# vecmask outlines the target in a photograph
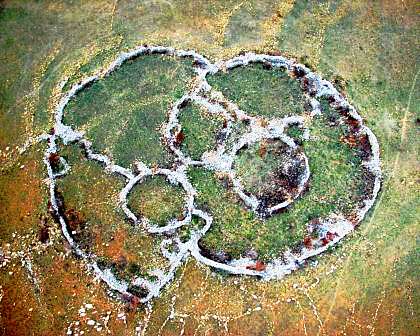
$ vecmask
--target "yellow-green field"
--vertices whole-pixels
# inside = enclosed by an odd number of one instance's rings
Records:
[[[420,24],[418,2],[389,0],[371,1],[348,0],[324,1],[192,1],[188,0],[106,1],[5,1],[0,1],[0,335],[66,335],[150,335],[418,335],[420,326],[419,239],[419,148],[420,106],[418,85]],[[232,57],[244,51],[277,52],[303,63],[333,83],[356,108],[379,141],[383,175],[382,188],[374,206],[354,232],[305,267],[282,279],[267,282],[248,277],[229,276],[211,270],[190,258],[177,272],[174,281],[149,305],[123,301],[87,272],[85,262],[74,255],[48,210],[49,193],[46,168],[43,159],[46,142],[35,143],[21,153],[25,143],[53,127],[53,113],[62,92],[72,84],[110,64],[118,54],[143,44],[192,49],[214,61]],[[171,166],[174,160],[165,150],[158,133],[170,104],[185,92],[185,85],[192,77],[188,63],[171,59],[156,60],[153,55],[146,63],[133,62],[80,95],[66,107],[64,120],[86,131],[95,148],[112,156],[117,163],[128,167],[137,159],[152,165]],[[69,209],[76,209],[81,223],[89,228],[78,236],[84,247],[100,256],[103,263],[116,268],[125,277],[143,273],[156,265],[166,267],[155,251],[160,242],[133,227],[116,206],[124,180],[106,172],[96,163],[85,160],[78,146],[66,146],[61,153],[74,168],[57,185]],[[217,213],[216,229],[207,238],[208,245],[221,246],[234,253],[265,234],[264,228],[242,208],[232,206]],[[182,194],[162,179],[142,184],[130,194],[133,211],[153,217],[160,224],[182,212]],[[180,114],[180,122],[187,125],[182,146],[195,158],[213,146],[212,140],[223,121],[210,117],[192,104]],[[300,103],[285,107],[270,101],[283,94],[293,98],[294,91],[268,92],[262,96],[244,94],[261,88],[260,82],[251,80],[243,86],[222,75],[208,80],[222,91],[225,85],[238,103],[268,116],[283,108],[301,111]],[[214,186],[214,176],[198,167],[187,172],[202,190],[198,199],[218,211],[219,201],[231,197],[224,189]],[[330,188],[353,187],[343,180],[341,184],[321,185],[316,192],[331,197]],[[269,255],[272,247],[281,248],[283,241],[268,236],[272,243],[261,246],[262,255]],[[149,90],[145,97],[138,94],[145,86]],[[138,81],[137,74],[144,70],[147,74]],[[137,137],[143,137],[148,141],[138,142]],[[200,122],[206,131],[200,134]],[[282,240],[292,239],[284,233]],[[245,164],[244,172],[252,173]]]

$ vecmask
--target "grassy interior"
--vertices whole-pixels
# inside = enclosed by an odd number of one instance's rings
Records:
[[[128,203],[130,208],[136,215],[146,217],[154,223],[163,226],[167,224],[170,219],[182,218],[183,212],[185,205],[185,192],[181,186],[176,186],[171,184],[162,176],[157,176],[152,178],[148,177],[142,182],[134,186],[128,197]]]
[[[276,117],[280,118],[295,115],[301,115],[304,110],[304,98],[298,82],[290,77],[284,70],[280,69],[270,70],[264,69],[263,65],[258,63],[235,68],[227,72],[220,72],[207,78],[210,85],[215,89],[222,92],[226,98],[237,104],[240,109],[253,116]]]
[[[214,149],[216,142],[217,133],[223,126],[223,118],[217,116],[211,115],[200,107],[193,103],[189,103],[186,107],[181,110],[179,117],[179,121],[182,127],[185,138],[182,144],[181,149],[193,159],[199,160],[204,152]]]
[[[193,75],[191,60],[178,60],[172,57],[159,55],[141,56],[133,60],[129,60],[107,78],[96,82],[90,87],[80,92],[67,106],[65,110],[65,122],[85,130],[87,138],[91,140],[95,149],[110,154],[118,165],[128,166],[135,160],[140,160],[150,165],[156,164],[168,166],[172,159],[161,139],[161,134],[159,129],[166,120],[167,111],[171,103],[182,96],[186,90],[186,85]]]
[[[340,137],[348,133],[347,126],[327,126],[331,115],[338,116],[337,112],[324,103],[324,115],[316,118],[310,128],[312,140],[303,143],[303,149],[308,158],[311,173],[309,190],[300,197],[283,213],[274,215],[265,221],[261,220],[245,210],[235,194],[224,187],[212,173],[196,169],[192,170],[190,175],[194,184],[199,191],[198,204],[209,210],[214,217],[214,223],[208,234],[202,240],[208,248],[215,250],[222,250],[234,257],[238,257],[251,248],[258,252],[260,259],[266,261],[277,256],[288,247],[292,247],[301,242],[306,234],[306,224],[311,220],[325,217],[332,213],[341,213],[350,214],[357,204],[363,189],[361,162],[355,149],[340,141]],[[266,183],[264,171],[255,161],[261,161],[258,157],[259,147],[251,157],[245,155],[239,158],[241,167],[239,171],[254,187]],[[268,166],[262,165],[263,169],[269,169],[278,163],[273,159]]]

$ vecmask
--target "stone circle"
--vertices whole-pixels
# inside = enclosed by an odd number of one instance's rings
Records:
[[[144,289],[144,294],[139,300],[146,302],[159,295],[161,291],[174,277],[176,271],[189,256],[206,265],[232,274],[256,276],[266,280],[279,279],[302,266],[306,260],[323,252],[353,231],[373,205],[380,188],[381,174],[378,142],[371,130],[363,124],[362,118],[329,81],[323,79],[305,66],[282,56],[248,53],[227,60],[214,63],[193,51],[177,50],[169,47],[155,46],[141,46],[131,51],[120,54],[110,66],[72,86],[62,97],[55,111],[54,131],[44,135],[44,139],[48,141],[48,147],[45,153],[44,160],[48,173],[51,209],[60,225],[64,236],[76,254],[85,260],[90,270],[113,290],[128,296],[135,295],[129,291],[129,286],[134,285]],[[187,168],[193,166],[202,167],[226,176],[231,182],[234,190],[247,208],[262,217],[270,216],[298,200],[311,176],[308,160],[304,152],[299,151],[299,146],[284,130],[291,125],[297,125],[303,129],[306,139],[310,136],[305,124],[309,121],[301,116],[292,116],[270,119],[252,116],[241,110],[235,103],[228,100],[219,92],[215,92],[209,84],[207,78],[221,71],[230,71],[235,68],[261,63],[275,69],[283,69],[300,83],[311,109],[308,119],[321,114],[319,99],[328,99],[331,105],[341,113],[340,122],[353,124],[355,136],[367,142],[368,154],[361,164],[371,176],[371,191],[356,208],[351,218],[338,214],[331,214],[317,223],[318,238],[312,240],[310,245],[304,244],[297,250],[290,249],[263,267],[258,267],[258,261],[249,257],[243,257],[223,263],[204,256],[198,242],[211,228],[213,215],[196,206],[195,199],[197,193],[187,176]],[[152,54],[169,55],[178,58],[191,58],[196,75],[191,89],[171,106],[163,133],[163,137],[169,149],[177,157],[177,165],[172,169],[152,167],[137,161],[135,170],[117,165],[105,154],[95,152],[91,142],[85,138],[83,132],[63,123],[63,110],[70,100],[79,92],[96,81],[105,80],[108,75],[119,68],[127,60]],[[141,226],[152,235],[165,235],[160,247],[162,253],[171,265],[167,271],[155,270],[156,279],[152,280],[139,276],[130,283],[117,278],[111,269],[100,269],[95,256],[80,248],[69,232],[56,190],[56,180],[67,174],[71,167],[61,156],[60,161],[63,168],[58,172],[54,170],[50,160],[51,155],[59,154],[58,139],[65,144],[78,143],[85,149],[87,159],[99,162],[106,171],[120,176],[126,180],[126,185],[120,192],[118,205],[133,224]],[[269,205],[246,190],[236,171],[234,162],[239,152],[248,146],[266,140],[279,141],[287,147],[291,162],[304,168],[297,178],[297,186],[287,199]],[[172,219],[164,226],[159,226],[145,218],[138,218],[127,205],[127,196],[135,185],[141,183],[146,177],[163,176],[171,183],[182,186],[186,194],[185,203],[185,213],[183,219]],[[189,102],[193,102],[204,108],[210,113],[224,118],[225,122],[221,132],[222,136],[215,149],[204,153],[200,160],[194,160],[181,150],[178,139],[182,128],[178,118],[181,110]],[[247,122],[250,130],[233,143],[233,148],[227,148],[224,139],[228,138],[236,121]],[[177,230],[190,224],[193,217],[200,218],[204,223],[203,227],[193,231],[189,240],[184,243],[179,237]],[[314,230],[313,224],[307,223],[307,231]],[[172,251],[168,249],[169,244],[177,247]]]

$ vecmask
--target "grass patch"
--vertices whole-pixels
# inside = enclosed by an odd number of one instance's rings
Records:
[[[244,208],[239,202],[235,194],[228,189],[224,188],[220,180],[211,172],[201,168],[190,168],[188,174],[192,183],[199,193],[196,200],[198,207],[210,212],[214,220],[210,230],[203,239],[205,246],[214,250],[222,250],[232,256],[239,256],[255,239],[258,234],[258,221],[253,213]]]
[[[181,186],[176,186],[171,184],[162,176],[157,176],[152,178],[148,177],[142,182],[134,187],[129,196],[128,202],[130,209],[139,216],[143,216],[155,223],[162,226],[166,225],[170,219],[182,217],[184,208],[185,198],[184,200],[185,192]]]
[[[223,126],[223,117],[211,115],[209,113],[192,103],[190,103],[180,111],[179,119],[185,138],[182,144],[181,149],[185,152],[192,158],[196,160],[199,160],[204,152],[214,149],[218,132]]]
[[[285,71],[280,69],[266,70],[262,64],[252,64],[254,65],[238,67],[225,73],[219,72],[214,75],[207,78],[210,85],[215,89],[222,92],[226,98],[237,104],[240,109],[253,116],[275,117],[280,118],[295,115],[301,115],[304,111],[304,104],[305,100],[299,82],[288,75]]]
[[[65,110],[65,122],[79,128],[86,130],[86,135],[93,143],[94,148],[99,151],[107,153],[113,157],[117,164],[128,166],[135,160],[140,160],[150,165],[156,164],[168,166],[172,159],[161,139],[159,129],[166,119],[167,111],[170,105],[186,91],[186,84],[191,78],[193,74],[190,60],[178,60],[172,57],[159,55],[152,56],[141,56],[137,59],[126,62],[123,66],[108,77],[95,83],[91,87],[81,91],[68,105]]]

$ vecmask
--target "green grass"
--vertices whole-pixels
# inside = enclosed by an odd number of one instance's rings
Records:
[[[222,250],[234,256],[239,256],[256,238],[258,234],[256,229],[258,226],[258,221],[253,213],[244,208],[237,200],[235,194],[224,188],[221,182],[215,176],[213,172],[200,168],[190,168],[188,174],[193,185],[199,193],[196,200],[198,207],[210,212],[214,220],[211,229],[206,235],[203,240],[207,247],[217,250]]]
[[[337,112],[324,103],[325,115],[316,118],[310,128],[311,136],[317,140],[303,142],[303,149],[308,158],[311,172],[309,190],[300,197],[283,213],[275,215],[264,221],[257,218],[251,213],[246,210],[233,192],[225,188],[221,182],[212,173],[197,169],[190,170],[190,176],[199,193],[197,201],[199,205],[210,211],[214,218],[214,223],[208,234],[203,239],[207,247],[216,250],[224,250],[232,256],[237,257],[252,248],[256,250],[261,260],[268,260],[278,255],[288,247],[293,247],[302,240],[306,234],[306,224],[313,219],[322,218],[334,212],[350,214],[360,199],[363,188],[361,162],[356,150],[341,142],[339,138],[347,132],[346,126],[327,126],[328,116]],[[239,158],[242,169],[239,169],[254,188],[260,184],[264,185],[266,181],[260,176],[261,169],[255,168],[257,164],[247,164],[246,160],[259,161],[257,148],[254,157],[247,155]],[[271,162],[275,167],[274,158]],[[264,169],[268,168],[263,164]]]
[[[302,143],[304,139],[303,138],[304,133],[303,129],[295,125],[290,125],[285,129],[285,133],[294,140],[297,144],[301,144]]]
[[[223,118],[216,116],[210,114],[192,102],[180,111],[179,119],[185,138],[181,145],[181,149],[192,158],[196,160],[199,160],[204,152],[214,149],[216,145],[216,137],[218,132],[223,126]]]
[[[146,217],[154,223],[162,226],[167,224],[170,219],[178,218],[182,217],[185,204],[185,192],[181,186],[175,186],[171,184],[162,176],[158,176],[151,178],[149,177],[139,184],[135,185],[133,189],[129,195],[128,202],[130,208],[136,215]]]
[[[108,66],[112,62],[113,62],[121,50],[119,50],[120,46],[115,40],[110,43],[105,40],[102,42],[106,45],[84,63],[80,65],[76,73],[72,74],[62,89],[64,92],[70,89],[72,85],[85,78],[94,74],[100,70]]]
[[[81,91],[68,105],[65,110],[65,122],[86,130],[87,139],[91,139],[96,150],[110,154],[118,165],[128,166],[136,160],[140,160],[150,165],[156,164],[165,166],[169,165],[172,159],[161,139],[159,128],[166,120],[167,111],[171,103],[182,96],[187,91],[186,84],[192,77],[193,73],[190,60],[177,60],[171,57],[159,55],[155,56],[141,56],[134,60],[129,61],[107,78],[94,83],[90,88]]]
[[[209,84],[215,89],[222,92],[226,98],[237,104],[240,109],[253,116],[272,117],[282,118],[283,117],[302,114],[304,110],[304,97],[298,81],[289,77],[285,71],[280,69],[272,70],[265,70],[261,64],[255,64],[236,68],[225,73],[220,72],[212,76],[207,77]]]

